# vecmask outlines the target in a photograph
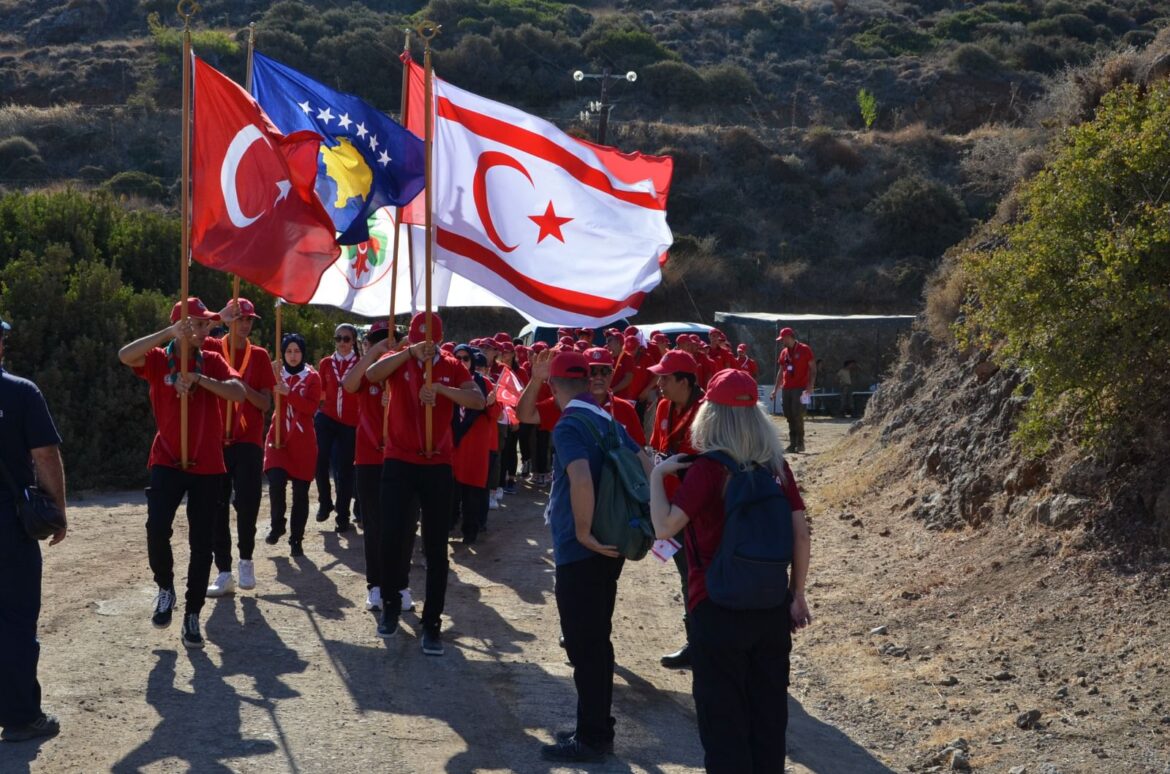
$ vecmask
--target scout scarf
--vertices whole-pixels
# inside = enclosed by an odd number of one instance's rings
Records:
[[[336,403],[336,410],[339,417],[342,415],[343,405],[343,400],[346,394],[342,386],[342,382],[348,372],[357,362],[358,358],[355,351],[351,351],[350,355],[342,357],[339,353],[334,352],[330,359],[338,384]]]
[[[169,385],[175,384],[179,373],[179,367],[177,363],[178,352],[179,348],[177,340],[172,340],[165,349],[169,371],[169,374],[164,378],[164,382]],[[193,347],[194,351],[194,368],[193,373],[198,374],[202,374],[203,359],[200,347]]]

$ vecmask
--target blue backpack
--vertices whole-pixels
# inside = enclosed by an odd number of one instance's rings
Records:
[[[724,494],[725,525],[719,546],[706,571],[706,586],[709,598],[719,606],[737,610],[758,610],[775,608],[786,603],[788,590],[788,569],[792,560],[794,539],[791,506],[772,471],[755,463],[744,468],[723,451],[711,451],[702,455],[722,464],[731,473]],[[691,561],[701,570],[703,566],[698,554],[696,534],[691,523]]]

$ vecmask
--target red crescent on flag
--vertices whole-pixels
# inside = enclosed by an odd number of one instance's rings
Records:
[[[487,172],[495,166],[505,166],[521,172],[532,185],[532,178],[526,169],[514,158],[504,153],[496,151],[485,151],[479,157],[474,177],[473,194],[477,212],[487,236],[498,249],[505,252],[510,252],[516,249],[517,245],[507,246],[499,235],[492,221],[490,210],[487,199],[486,178]]]

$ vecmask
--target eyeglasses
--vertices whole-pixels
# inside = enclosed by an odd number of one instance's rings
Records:
[[[348,335],[339,335],[334,337],[335,342],[349,343],[353,341],[352,337]]]
[[[613,369],[607,366],[594,366],[590,368],[590,377],[598,376],[605,377],[610,375],[613,373]]]

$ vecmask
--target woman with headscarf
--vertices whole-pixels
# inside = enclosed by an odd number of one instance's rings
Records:
[[[327,521],[331,512],[336,511],[336,532],[343,533],[350,529],[350,507],[353,496],[355,439],[359,416],[359,402],[357,396],[344,390],[342,384],[347,374],[357,365],[360,355],[357,329],[348,322],[336,326],[334,337],[335,351],[321,360],[318,366],[322,389],[322,399],[320,408],[312,419],[318,444],[315,472],[319,503],[316,518],[317,523]],[[336,499],[331,488],[331,475],[336,488]]]
[[[309,484],[313,477],[317,458],[317,444],[313,418],[321,397],[321,380],[318,373],[306,363],[306,341],[299,333],[287,333],[282,340],[282,362],[278,364],[274,393],[280,397],[280,410],[270,426],[265,447],[264,471],[268,479],[271,511],[271,526],[265,542],[274,546],[286,532],[286,485],[292,481],[291,533],[289,539],[290,555],[294,557],[304,556],[302,547],[309,506]],[[279,424],[281,431],[280,446],[276,445],[276,429]]]

